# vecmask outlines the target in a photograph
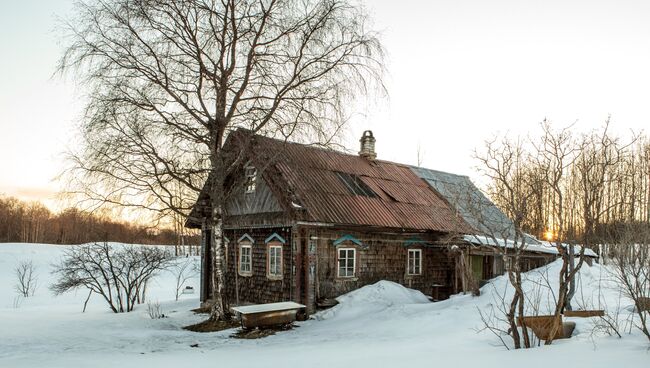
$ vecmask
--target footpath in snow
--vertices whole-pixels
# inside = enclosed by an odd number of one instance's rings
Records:
[[[568,319],[578,323],[572,339],[555,341],[553,345],[526,350],[507,351],[489,331],[477,332],[483,327],[478,310],[487,311],[500,294],[509,290],[506,277],[498,277],[482,289],[482,296],[458,295],[445,301],[432,303],[421,293],[385,280],[339,297],[339,305],[315,315],[313,319],[300,323],[292,330],[257,340],[230,339],[233,330],[213,333],[194,333],[180,328],[200,321],[206,317],[190,312],[199,305],[198,295],[183,295],[180,301],[174,301],[174,278],[170,273],[162,273],[150,286],[148,299],[159,301],[167,318],[153,320],[148,316],[145,305],[138,306],[133,313],[112,314],[101,299],[93,295],[85,314],[80,312],[87,293],[82,292],[53,297],[47,286],[54,281],[50,274],[51,264],[60,258],[65,247],[39,244],[0,244],[0,367],[238,367],[394,367],[409,366],[468,367],[472,366],[491,367],[649,367],[650,354],[648,341],[634,330],[621,339],[593,332],[593,319]],[[608,279],[607,269],[595,264],[580,272],[578,299],[587,304],[605,306],[609,314],[619,308],[623,320],[631,313],[631,303],[621,298],[620,292]],[[22,260],[33,260],[40,283],[34,295],[15,305],[14,268]],[[559,261],[547,267],[527,273],[526,289],[539,291],[535,294],[542,311],[552,305],[552,294],[539,286],[547,282],[556,286]],[[188,283],[198,289],[198,274]]]

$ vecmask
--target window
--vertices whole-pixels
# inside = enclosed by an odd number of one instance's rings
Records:
[[[270,278],[282,278],[282,245],[268,245],[267,262],[267,276]]]
[[[355,275],[356,249],[352,248],[338,248],[338,277],[354,277]]]
[[[247,276],[252,275],[252,244],[240,244],[239,249],[239,271],[240,275]]]
[[[514,270],[513,269],[513,264],[514,266],[513,257],[509,256],[506,256],[505,259],[505,267],[506,271]]]
[[[256,189],[257,179],[257,170],[255,167],[251,166],[247,166],[246,168],[245,166],[245,182],[244,186],[245,190],[245,193],[254,193]]]
[[[422,271],[422,253],[421,249],[408,249],[408,258],[407,275],[421,275]]]
[[[352,194],[364,196],[374,198],[378,196],[373,192],[358,176],[351,174],[339,172],[335,172],[341,181],[348,189]]]

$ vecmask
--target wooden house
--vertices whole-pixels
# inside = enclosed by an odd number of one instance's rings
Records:
[[[247,152],[240,168],[226,181],[231,191],[225,204],[226,280],[225,290],[232,305],[293,301],[307,305],[310,312],[340,295],[379,280],[391,280],[441,300],[461,290],[458,272],[459,257],[468,257],[471,242],[462,240],[464,235],[480,233],[476,224],[468,220],[469,212],[460,210],[451,197],[433,184],[425,169],[376,159],[375,139],[370,131],[366,131],[361,139],[361,151],[356,155],[255,135],[240,129],[230,134],[225,145],[225,150]],[[209,223],[210,204],[209,191],[206,185],[187,221],[187,226],[202,229],[202,254],[201,301],[208,301],[211,296],[210,230]]]

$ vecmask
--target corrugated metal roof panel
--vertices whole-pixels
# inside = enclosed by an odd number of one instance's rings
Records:
[[[471,232],[471,228],[446,202],[406,165],[376,160],[370,161],[361,157],[295,143],[286,142],[259,136],[255,136],[256,153],[259,160],[272,163],[286,183],[286,190],[292,192],[306,211],[311,221],[341,224],[362,225],[417,230],[427,230],[464,233]],[[378,196],[369,197],[352,193],[341,180],[337,172],[352,174],[360,178]]]

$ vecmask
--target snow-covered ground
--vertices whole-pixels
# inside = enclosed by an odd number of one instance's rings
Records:
[[[572,319],[578,324],[572,339],[556,341],[553,345],[526,350],[508,351],[487,331],[476,333],[482,327],[477,308],[485,311],[494,300],[495,293],[506,289],[507,280],[501,277],[484,287],[480,298],[462,294],[443,302],[431,303],[420,293],[386,281],[357,290],[340,298],[340,304],[291,330],[258,340],[244,340],[229,338],[233,331],[198,333],[181,330],[182,326],[198,322],[203,318],[188,311],[198,306],[198,295],[183,295],[180,301],[174,301],[174,280],[171,274],[161,274],[150,287],[148,300],[158,300],[168,318],[151,320],[142,304],[133,313],[112,314],[98,296],[93,296],[85,313],[81,313],[85,292],[54,297],[47,287],[52,282],[49,265],[60,257],[64,247],[38,244],[0,244],[0,367],[335,367],[342,366],[359,368],[416,366],[457,367],[479,366],[484,367],[646,367],[650,366],[650,345],[638,332],[625,333],[621,339],[593,332],[592,319]],[[604,301],[610,314],[616,307],[622,310],[621,318],[625,319],[630,313],[629,301],[618,302],[620,293],[606,279],[604,268],[596,265],[581,272],[579,298],[596,306]],[[16,308],[13,270],[18,261],[30,259],[36,264],[39,283],[35,296],[24,299]],[[553,285],[558,263],[548,266],[548,276]],[[550,295],[540,287],[542,304],[549,302]],[[532,281],[543,279],[538,272],[532,270],[528,276]],[[188,282],[198,290],[198,278]],[[527,288],[535,288],[535,282],[527,282]],[[601,299],[595,290],[601,286]]]

